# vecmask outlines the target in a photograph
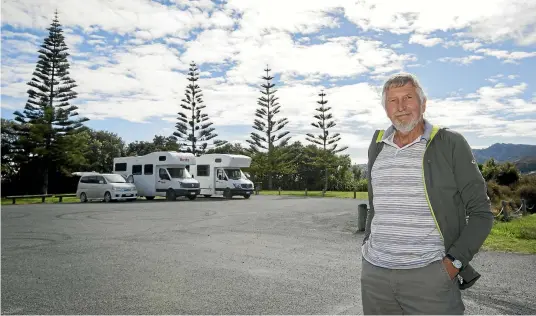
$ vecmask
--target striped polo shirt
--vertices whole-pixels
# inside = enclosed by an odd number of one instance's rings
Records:
[[[392,127],[387,130],[382,140],[385,144],[374,163],[371,172],[371,181],[373,192],[374,217],[371,223],[371,233],[369,238],[362,248],[363,258],[374,265],[391,269],[406,269],[423,267],[434,261],[443,259],[445,252],[445,248],[429,207],[425,194],[422,163],[427,141],[430,137],[432,125],[425,120],[425,132],[411,143],[401,148],[393,142],[394,132]]]

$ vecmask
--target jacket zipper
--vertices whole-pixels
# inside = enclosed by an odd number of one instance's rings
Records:
[[[423,182],[425,193],[426,198],[430,211],[442,240],[444,241],[444,238],[436,218],[428,195],[425,176],[424,171],[425,155],[429,145],[431,141],[431,138],[430,140],[426,146],[425,151],[423,155],[422,166],[422,174]],[[428,162],[430,171],[429,177],[430,179],[430,186],[432,187],[431,165],[430,161],[428,161]]]

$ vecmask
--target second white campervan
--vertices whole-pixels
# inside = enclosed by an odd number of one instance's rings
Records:
[[[196,158],[196,165],[191,170],[192,175],[200,182],[200,193],[206,197],[217,195],[222,195],[226,198],[231,198],[234,196],[244,196],[247,200],[253,193],[254,189],[252,181],[247,178],[241,168],[248,168],[251,163],[251,158],[244,155],[222,154],[206,154]]]
[[[188,170],[189,166],[195,165],[196,161],[196,157],[190,153],[182,153],[171,151],[158,151],[143,156],[123,157],[114,158],[114,173],[119,174],[125,177],[127,181],[135,184],[139,196],[143,196],[150,201],[156,196],[162,196],[169,200],[174,200],[180,196],[184,196],[191,200],[196,199],[200,192],[200,185],[198,181],[192,177]]]

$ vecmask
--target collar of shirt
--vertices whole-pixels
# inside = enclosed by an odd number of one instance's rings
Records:
[[[429,141],[432,130],[432,125],[428,120],[424,119],[423,118],[425,127],[424,132],[424,133],[418,137],[412,142],[401,148],[405,148],[410,146],[417,142],[421,141],[422,140]],[[383,136],[382,141],[389,145],[399,148],[399,146],[395,144],[393,140],[395,132],[395,128],[392,124],[386,131]]]

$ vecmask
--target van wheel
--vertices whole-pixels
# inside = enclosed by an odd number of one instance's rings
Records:
[[[189,195],[187,196],[189,200],[195,200],[197,197],[197,195],[192,195],[194,196],[191,195]]]
[[[168,189],[166,192],[166,199],[169,201],[175,201],[176,199],[176,195],[174,190],[172,189]]]
[[[89,202],[88,201],[87,197],[85,193],[81,193],[80,196],[80,201],[83,203]]]
[[[224,198],[227,199],[231,199],[232,197],[231,192],[229,188],[226,188],[224,192]]]
[[[245,200],[246,199],[249,199],[250,198],[250,194],[248,194],[244,195]]]
[[[153,196],[146,196],[145,198],[148,200],[154,200],[155,197]]]
[[[110,192],[106,192],[104,196],[104,202],[108,203],[111,202],[111,196]]]
[[[206,198],[210,198],[211,196],[212,195],[205,194],[204,197]]]

